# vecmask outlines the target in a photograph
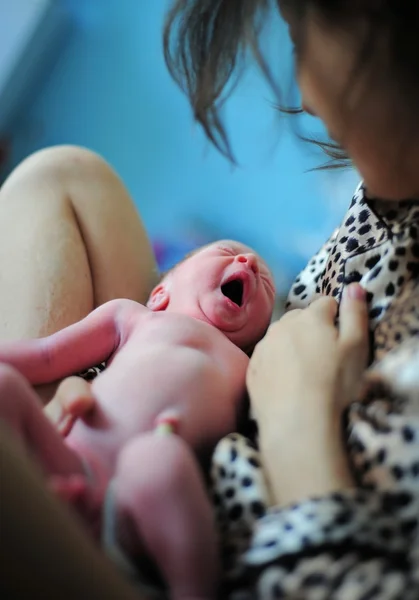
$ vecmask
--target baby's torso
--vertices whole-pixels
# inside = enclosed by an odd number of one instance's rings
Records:
[[[134,326],[128,338],[109,361],[106,370],[92,382],[93,392],[97,399],[98,407],[88,422],[77,422],[69,438],[69,442],[72,447],[99,454],[112,465],[121,447],[134,436],[155,428],[157,418],[163,413],[179,418],[180,425],[179,434],[194,446],[209,444],[234,429],[236,413],[244,392],[246,370],[248,359],[244,353],[236,347],[218,330],[205,323],[186,316],[169,313],[150,313],[147,317]]]
[[[372,355],[374,359],[379,359],[405,339],[417,334],[417,318],[411,318],[418,309],[414,304],[406,311],[406,301],[419,281],[419,202],[395,203],[366,199],[364,189],[361,185],[355,195],[341,227],[334,234],[329,241],[310,262],[294,283],[289,296],[288,308],[302,308],[308,305],[316,294],[322,293],[334,297],[340,301],[345,286],[353,282],[359,282],[367,292],[372,340]],[[399,314],[398,308],[403,304],[403,314]]]

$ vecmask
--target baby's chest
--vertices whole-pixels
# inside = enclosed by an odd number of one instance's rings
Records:
[[[151,313],[149,319],[142,323],[132,331],[126,345],[119,350],[125,352],[126,346],[129,346],[131,352],[137,352],[142,355],[142,348],[167,347],[172,351],[177,348],[190,348],[204,351],[205,352],[210,351],[213,346],[217,343],[221,348],[224,337],[219,330],[204,321],[187,315],[167,312]]]

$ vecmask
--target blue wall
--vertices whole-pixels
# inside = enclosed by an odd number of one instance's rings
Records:
[[[208,144],[199,128],[193,122],[187,100],[171,80],[164,65],[161,47],[161,30],[166,4],[163,0],[64,0],[74,24],[71,35],[57,59],[52,73],[27,104],[14,129],[14,162],[36,149],[50,144],[71,143],[85,145],[103,154],[119,172],[129,188],[152,236],[173,237],[192,227],[208,231],[210,236],[239,238],[253,245],[264,254],[274,269],[280,286],[288,282],[310,254],[337,223],[350,197],[355,180],[353,174],[304,173],[322,159],[297,141],[287,125],[288,118],[279,117],[269,104],[272,94],[254,70],[250,71],[227,105],[226,118],[240,167],[234,168]],[[289,62],[289,44],[282,38],[280,60]],[[279,40],[275,39],[270,51],[276,53]],[[312,120],[308,116],[305,125],[312,127]]]

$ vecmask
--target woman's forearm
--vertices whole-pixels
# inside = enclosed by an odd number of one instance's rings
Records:
[[[323,419],[315,418],[308,413],[307,420],[289,427],[278,426],[278,422],[271,418],[263,420],[259,423],[259,431],[260,447],[267,476],[270,486],[274,504],[284,506],[310,497],[321,496],[337,491],[354,487],[354,482],[352,478],[342,437],[339,419],[334,416]]]

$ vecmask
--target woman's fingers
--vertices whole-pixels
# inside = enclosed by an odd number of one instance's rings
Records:
[[[340,340],[344,346],[355,347],[359,349],[368,348],[368,338],[369,334],[368,325],[368,311],[365,290],[358,284],[352,284],[345,289],[341,305],[340,314],[340,327],[339,325]]]
[[[320,297],[310,304],[310,305],[306,310],[311,314],[315,314],[317,318],[324,322],[334,324],[338,309],[338,305],[335,299],[327,296],[318,296]]]
[[[314,294],[313,295],[309,303],[309,306],[318,300],[325,297],[325,295],[319,292]]]
[[[345,359],[344,387],[346,391],[344,395],[344,404],[346,405],[351,402],[358,396],[363,374],[367,365],[369,350],[369,340],[368,311],[365,292],[359,284],[354,284],[345,289],[340,311],[339,338],[341,350]]]

